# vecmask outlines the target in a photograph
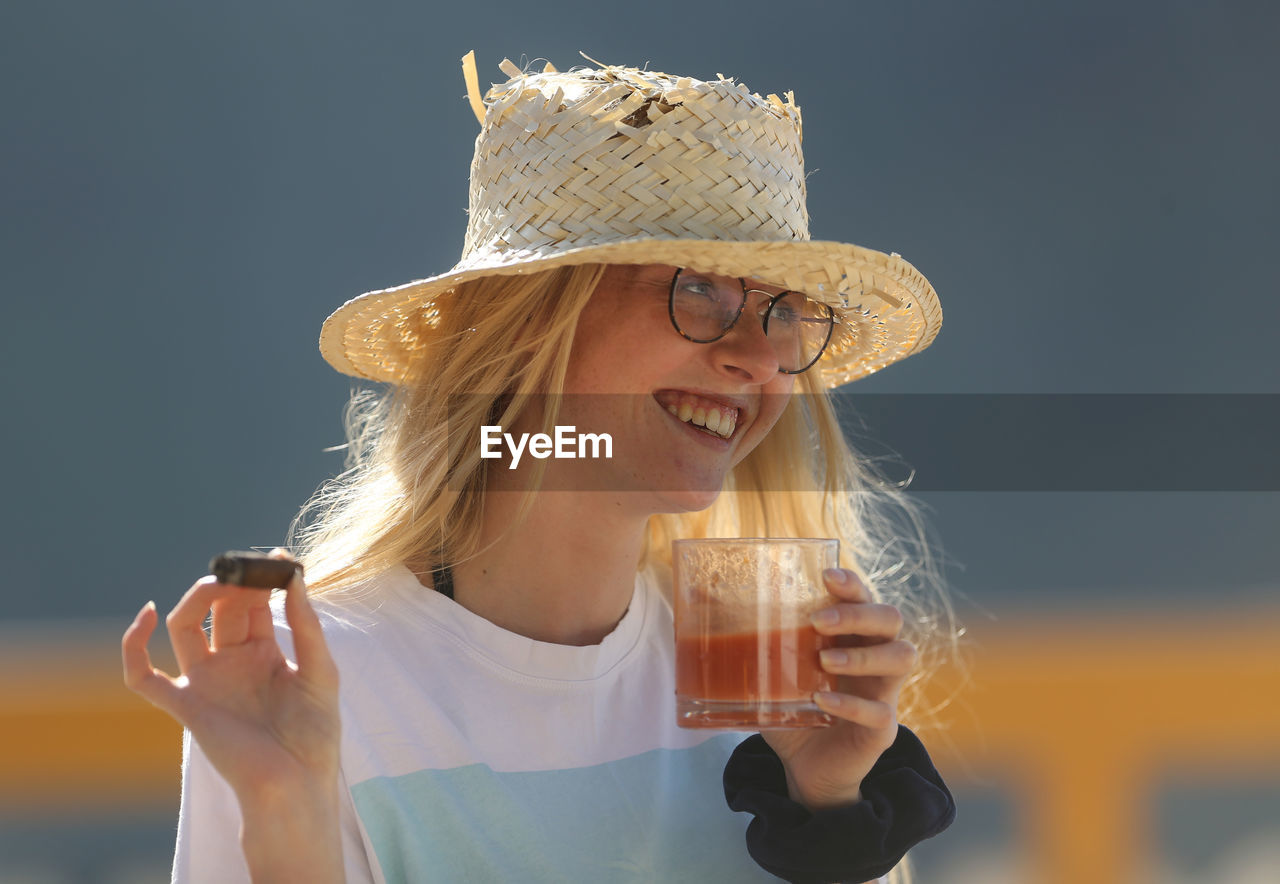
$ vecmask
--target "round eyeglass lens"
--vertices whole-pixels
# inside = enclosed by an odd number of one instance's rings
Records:
[[[683,270],[678,274],[673,282],[671,306],[674,320],[680,333],[696,342],[711,342],[721,337],[733,326],[742,310],[745,299],[741,285],[736,279],[729,282],[718,281],[707,275]]]
[[[773,302],[766,319],[767,336],[773,345],[781,370],[794,373],[808,368],[821,356],[832,334],[834,317],[830,307],[795,291],[787,291]]]

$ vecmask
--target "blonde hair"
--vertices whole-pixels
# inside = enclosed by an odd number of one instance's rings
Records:
[[[355,586],[394,565],[412,561],[427,570],[465,560],[478,552],[487,465],[474,442],[482,425],[511,425],[527,410],[540,408],[543,430],[552,433],[559,407],[558,398],[544,394],[562,389],[577,319],[604,271],[605,265],[578,265],[527,275],[495,276],[464,283],[437,302],[438,309],[422,315],[418,338],[431,341],[416,352],[404,381],[382,392],[355,390],[346,410],[347,469],[314,495],[291,524],[289,542],[305,566],[309,586],[316,595]]]
[[[458,285],[423,322],[423,345],[403,382],[382,392],[354,390],[346,411],[347,469],[315,494],[291,524],[289,542],[305,566],[310,589],[319,595],[355,587],[393,565],[413,561],[421,572],[477,554],[488,465],[474,443],[482,424],[511,425],[529,408],[541,420],[542,432],[553,433],[577,319],[606,269],[604,265],[579,265],[524,275],[488,277]],[[640,563],[669,592],[672,540],[679,537],[744,536],[834,537],[840,539],[842,565],[858,572],[877,599],[898,606],[904,617],[903,637],[915,644],[920,661],[899,699],[899,717],[915,730],[934,728],[940,705],[930,706],[923,693],[924,680],[940,666],[958,663],[958,629],[921,505],[883,478],[847,444],[827,390],[818,385],[816,372],[798,375],[797,389],[771,433],[732,470],[718,499],[705,511],[651,516]],[[905,861],[892,876],[894,883],[910,880]],[[523,516],[536,490],[524,495]]]

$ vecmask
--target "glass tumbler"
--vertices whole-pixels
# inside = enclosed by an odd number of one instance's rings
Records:
[[[835,645],[834,639],[817,633],[809,619],[812,613],[835,602],[824,586],[823,569],[837,567],[839,544],[837,539],[679,539],[673,542],[673,581],[675,617],[677,722],[681,727],[747,730],[831,725],[835,720],[812,701],[813,691],[835,689],[836,678],[820,667],[819,650]]]

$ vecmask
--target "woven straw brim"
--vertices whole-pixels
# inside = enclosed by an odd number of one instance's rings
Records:
[[[933,288],[915,268],[900,257],[845,243],[821,241],[735,241],[645,238],[610,243],[551,253],[513,250],[497,255],[475,255],[446,274],[364,294],[339,307],[324,323],[320,340],[321,355],[338,371],[356,377],[395,384],[404,378],[414,351],[431,344],[430,331],[439,322],[438,296],[460,283],[487,276],[523,274],[578,264],[669,264],[727,276],[748,277],[760,283],[801,291],[836,308],[838,323],[826,353],[812,369],[828,389],[856,380],[928,347],[941,328],[942,312]]]

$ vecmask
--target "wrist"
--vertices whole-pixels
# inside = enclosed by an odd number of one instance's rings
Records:
[[[344,874],[340,832],[337,773],[332,776],[291,783],[277,781],[257,787],[252,794],[241,797],[242,824],[239,840],[254,882],[300,881],[315,882],[341,882]]]
[[[800,789],[789,768],[783,763],[788,798],[800,804],[812,813],[833,808],[851,805],[863,800],[860,783],[849,789],[824,793],[806,793]]]
[[[319,770],[305,770],[299,765],[294,765],[288,771],[278,770],[267,776],[256,777],[249,785],[236,789],[236,795],[244,814],[252,813],[263,818],[271,814],[283,814],[296,813],[306,808],[324,806],[332,800],[335,804],[338,793],[338,771],[336,766]]]

